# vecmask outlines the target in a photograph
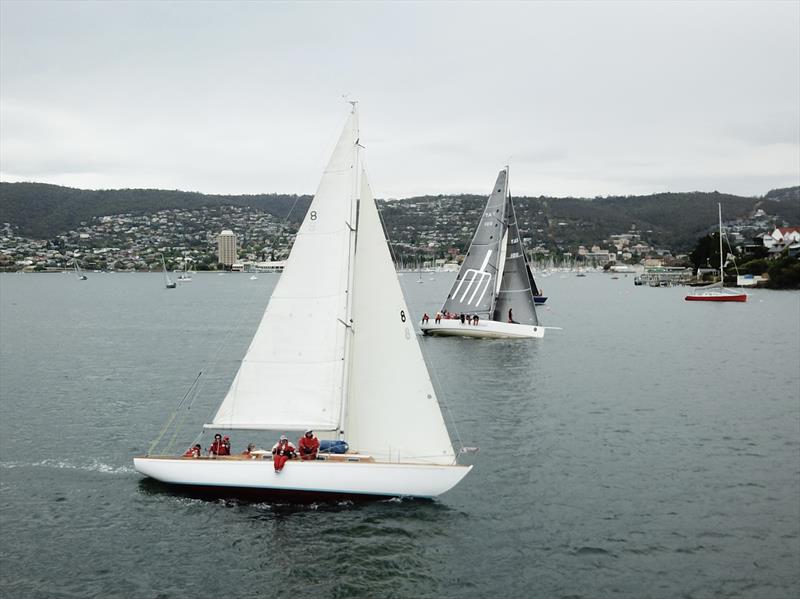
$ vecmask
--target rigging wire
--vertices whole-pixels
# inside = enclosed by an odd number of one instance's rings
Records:
[[[396,270],[398,263],[397,258],[389,235],[387,226],[382,213],[382,209],[379,208],[377,200],[372,200],[375,201],[376,211],[378,214],[384,236],[385,237],[392,261]],[[362,167],[366,172],[366,157],[362,154]]]
[[[270,253],[272,258],[274,255],[276,244],[282,233],[284,234],[286,225],[290,217],[294,211],[297,204],[301,196],[296,195],[293,203],[283,220],[279,225],[278,232],[273,240]],[[313,202],[313,195],[312,200]]]
[[[721,233],[727,245],[729,252],[730,256],[731,256],[734,268],[738,277],[740,276],[733,247],[727,234],[724,231]],[[724,287],[724,272],[720,272],[721,281]],[[726,257],[724,261],[727,261],[727,257]]]
[[[156,438],[151,444],[146,455],[151,455],[169,428],[170,426],[177,416],[182,405],[194,388],[203,372],[202,369],[197,375],[178,404],[173,411],[170,417],[164,425],[158,436]]]
[[[173,433],[163,450],[164,455],[172,452],[178,435],[187,416],[205,386],[209,373],[215,369],[224,350],[227,346],[234,333],[242,327],[245,311],[250,310],[260,287],[256,286],[251,289],[250,296],[244,304],[225,336],[212,357],[201,370],[190,385],[182,398],[178,403],[157,437],[152,443],[148,451],[148,455],[152,455],[154,451],[174,422]],[[202,428],[192,443],[196,443],[202,436],[203,431]],[[186,399],[190,398],[188,403],[184,406]]]

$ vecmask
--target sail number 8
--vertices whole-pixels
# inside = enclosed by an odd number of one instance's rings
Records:
[[[404,310],[401,310],[400,312],[400,316],[401,322],[405,323],[406,321],[406,316]]]

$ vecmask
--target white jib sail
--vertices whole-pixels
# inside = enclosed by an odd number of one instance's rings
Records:
[[[417,338],[391,258],[366,174],[362,170],[362,176],[352,309],[353,329],[350,381],[345,427],[345,436],[352,450],[371,455],[377,460],[449,464],[455,463],[454,452]]]
[[[336,430],[341,414],[348,276],[351,229],[355,196],[358,128],[357,115],[354,111],[348,119],[297,236],[284,270],[249,348],[226,396],[208,428],[280,430]]]

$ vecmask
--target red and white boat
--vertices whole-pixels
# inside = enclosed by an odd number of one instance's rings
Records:
[[[746,293],[728,289],[723,286],[724,276],[724,272],[723,233],[721,215],[721,204],[718,204],[719,214],[720,263],[720,282],[700,288],[698,292],[685,296],[685,301],[702,301],[725,302],[746,302],[748,297]]]
[[[715,288],[703,287],[703,291],[685,296],[685,301],[703,301],[726,302],[746,302],[748,297],[746,293],[730,290],[715,284]]]

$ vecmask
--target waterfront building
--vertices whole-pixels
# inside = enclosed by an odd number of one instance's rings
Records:
[[[236,235],[230,230],[224,230],[217,236],[218,252],[218,259],[221,264],[228,266],[232,266],[237,260],[237,242]]]

